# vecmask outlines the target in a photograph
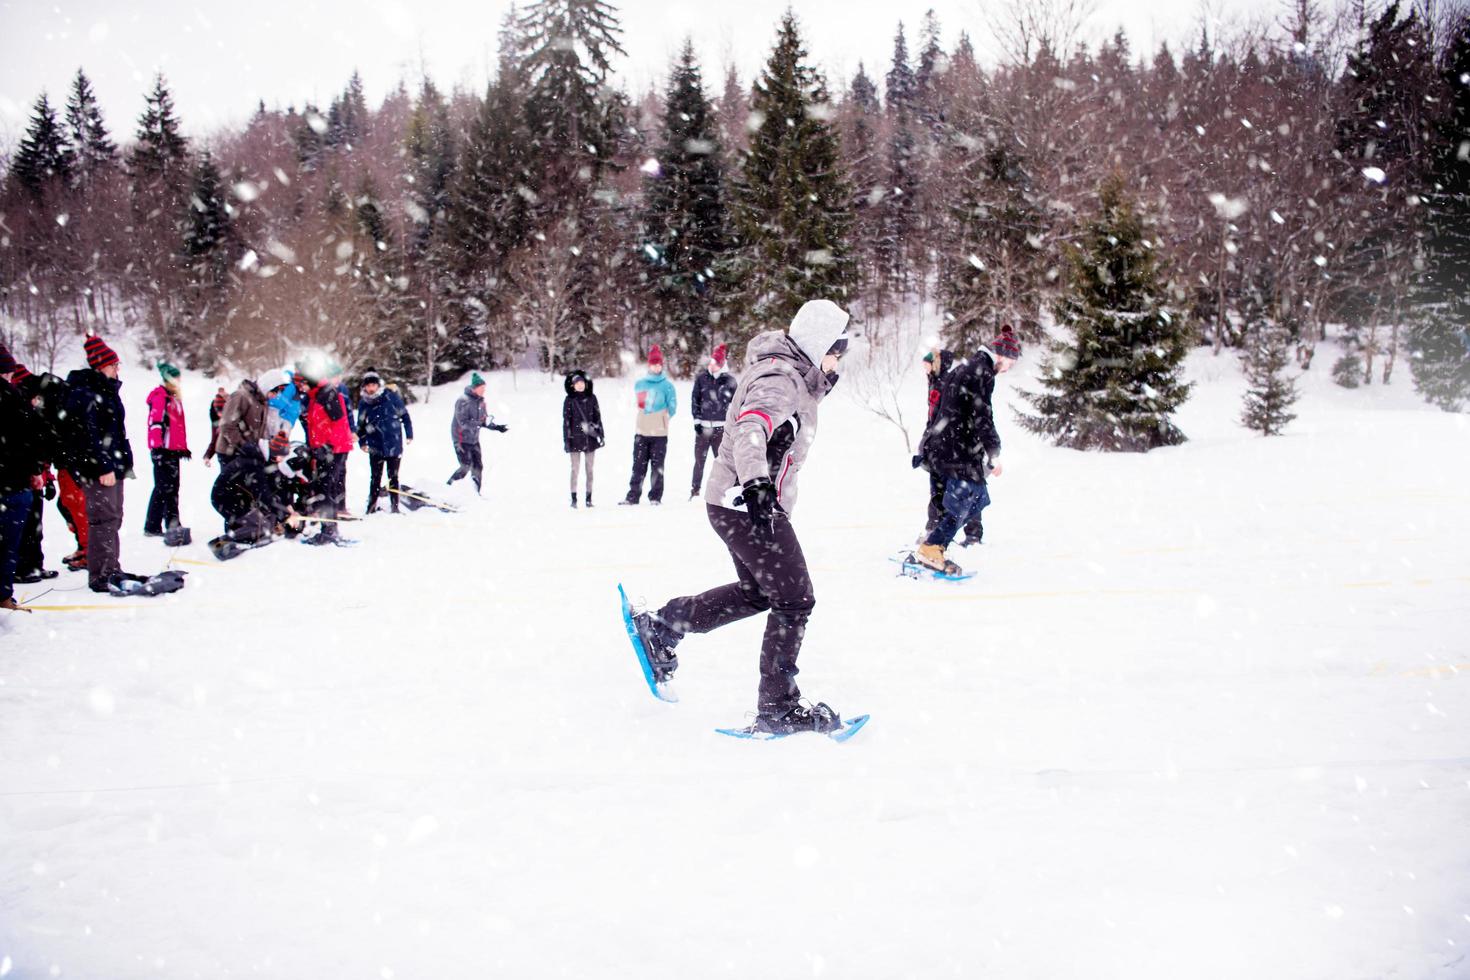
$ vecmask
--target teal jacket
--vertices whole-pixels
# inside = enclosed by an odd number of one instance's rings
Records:
[[[652,414],[666,410],[670,419],[676,415],[677,396],[674,384],[663,374],[649,374],[635,383],[635,394],[639,396],[639,404],[643,414]]]

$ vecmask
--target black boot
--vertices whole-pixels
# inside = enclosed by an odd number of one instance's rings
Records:
[[[578,505],[577,495],[575,491],[570,492],[570,504],[571,508],[576,509]]]
[[[644,612],[634,615],[633,624],[649,660],[657,683],[666,683],[678,668],[678,661],[673,649],[682,637],[651,613]]]
[[[589,508],[593,507],[592,496],[590,492],[585,494],[584,501],[585,508]]]
[[[782,712],[760,712],[754,726],[757,731],[781,735],[803,732],[829,733],[842,727],[840,716],[824,702],[809,706],[797,704]]]

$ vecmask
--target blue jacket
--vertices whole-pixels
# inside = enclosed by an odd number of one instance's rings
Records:
[[[285,388],[268,402],[270,407],[274,408],[280,417],[288,433],[293,429],[302,412],[302,404],[298,391],[293,384],[287,384]]]
[[[402,456],[405,436],[409,439],[413,438],[412,423],[404,402],[397,392],[389,388],[382,388],[374,395],[361,394],[358,409],[357,434],[361,447],[371,454],[392,458]]]
[[[646,398],[641,399],[641,410],[643,414],[652,414],[662,411],[667,411],[669,418],[674,418],[677,408],[677,395],[673,383],[663,374],[650,374],[639,380],[635,385],[635,394],[646,394]]]

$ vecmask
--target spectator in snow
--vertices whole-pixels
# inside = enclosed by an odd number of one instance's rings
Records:
[[[593,391],[593,384],[584,371],[577,370],[568,374],[564,381],[563,431],[564,451],[570,455],[570,501],[572,509],[577,507],[579,469],[585,458],[585,506],[593,507],[592,496],[595,452],[604,446],[604,433],[598,400]]]
[[[391,513],[399,513],[399,470],[405,442],[411,443],[413,438],[412,422],[404,402],[394,385],[384,386],[381,376],[370,367],[363,375],[358,410],[357,433],[359,444],[370,456],[370,491],[365,514],[372,513],[380,496],[383,473],[387,470]]]
[[[251,542],[268,533],[275,521],[266,517],[272,509],[271,485],[266,474],[269,433],[269,396],[285,387],[288,382],[283,371],[275,370],[263,373],[258,380],[244,379],[227,400],[222,412],[215,448],[220,461],[220,471],[211,492],[211,502],[225,522],[225,536],[235,540]],[[262,391],[261,385],[271,386]]]
[[[347,459],[353,447],[353,434],[347,401],[341,390],[341,366],[334,361],[323,366],[324,377],[307,379],[313,384],[309,391],[306,411],[308,444],[317,463],[318,483],[317,517],[322,518],[322,530],[306,542],[313,544],[331,544],[339,541],[338,523],[344,510],[343,505]]]
[[[692,410],[695,421],[695,455],[690,494],[691,501],[698,496],[702,488],[707,453],[718,457],[726,420],[726,415],[736,389],[736,379],[726,368],[727,345],[719,344],[713,350],[706,369],[700,371],[694,383],[692,397]]]
[[[33,496],[42,489],[43,455],[44,451],[42,425],[27,399],[12,382],[19,365],[4,345],[0,343],[0,608],[13,611],[20,608],[14,597],[14,582],[24,525],[31,511]]]
[[[480,429],[487,429],[501,433],[508,432],[508,426],[494,423],[493,416],[488,415],[484,398],[487,382],[475,371],[469,383],[456,403],[451,424],[451,434],[458,467],[445,483],[449,486],[469,473],[478,493],[482,490],[483,459],[479,439]]]
[[[216,453],[215,448],[218,437],[219,426],[225,405],[228,400],[228,394],[223,386],[219,386],[209,408],[209,417],[211,428],[211,435],[203,457],[203,462],[206,468],[210,467]]]
[[[147,395],[148,417],[148,441],[154,474],[154,486],[145,517],[144,536],[161,537],[166,529],[180,526],[179,509],[180,467],[182,460],[190,458],[183,407],[180,395],[180,370],[171,364],[160,362],[158,366],[162,383]]]
[[[67,379],[68,395],[66,408],[72,441],[68,449],[85,497],[88,526],[88,587],[95,592],[106,592],[120,580],[141,578],[121,571],[119,534],[124,510],[124,479],[133,476],[134,457],[126,433],[124,406],[120,396],[119,361],[115,352],[97,335],[90,335],[84,345],[88,367],[71,372]]]
[[[677,397],[674,386],[664,374],[664,359],[659,346],[653,345],[647,359],[648,374],[637,382],[634,389],[637,406],[637,416],[632,473],[627,496],[619,505],[636,505],[640,503],[645,476],[652,470],[649,487],[649,502],[655,506],[661,503],[664,487],[664,464],[667,450],[669,423],[676,413]]]
[[[42,490],[33,494],[32,505],[23,528],[15,583],[34,583],[58,577],[59,572],[44,568],[43,531],[44,501],[58,498],[56,478],[51,467],[59,464],[60,454],[59,434],[64,428],[65,383],[58,377],[45,371],[39,376],[31,373],[22,365],[17,365],[10,378],[37,416],[42,463]],[[70,527],[71,520],[65,508],[57,506]]]
[[[992,399],[996,376],[1008,372],[1021,356],[1021,347],[1010,326],[1005,325],[998,336],[971,357],[955,365],[941,387],[938,404],[921,440],[915,463],[944,478],[943,516],[916,552],[918,562],[947,574],[960,574],[961,568],[944,555],[959,529],[990,503],[986,478],[1003,474],[1000,459],[1001,444],[993,420]]]

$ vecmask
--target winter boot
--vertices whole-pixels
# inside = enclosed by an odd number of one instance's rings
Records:
[[[759,732],[781,735],[803,732],[829,733],[842,728],[842,721],[837,712],[824,703],[818,703],[810,706],[799,704],[793,706],[783,713],[763,712],[758,715],[754,727]]]
[[[590,492],[585,494],[584,501],[584,506],[587,508],[593,508],[592,496]]]
[[[919,548],[915,556],[917,562],[937,572],[948,575],[957,575],[962,574],[962,568],[945,557],[945,548],[932,544],[923,544]]]
[[[682,638],[652,613],[643,612],[633,615],[634,627],[647,655],[657,683],[666,683],[677,669],[679,663],[673,649]]]
[[[570,492],[570,505],[572,509],[576,509],[578,505],[577,495],[575,491]]]

